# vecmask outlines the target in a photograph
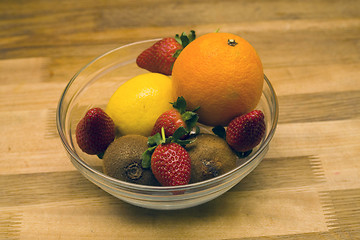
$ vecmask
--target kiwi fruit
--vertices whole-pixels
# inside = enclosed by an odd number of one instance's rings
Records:
[[[103,158],[103,167],[104,173],[112,177],[128,182],[145,185],[159,186],[160,185],[152,173],[150,168],[148,169],[144,169],[141,164],[142,160],[142,154],[147,150],[148,146],[146,137],[138,135],[126,135],[116,139],[116,140],[111,143],[105,152]]]
[[[187,150],[190,156],[192,165],[191,168],[191,176],[190,183],[200,182],[223,174],[235,168],[237,156],[228,145],[225,140],[215,135],[209,134],[199,134],[194,142],[186,146],[186,150]]]

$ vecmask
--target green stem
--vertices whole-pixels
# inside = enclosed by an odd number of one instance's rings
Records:
[[[165,135],[165,131],[163,126],[161,129],[162,142],[165,143],[166,140]]]

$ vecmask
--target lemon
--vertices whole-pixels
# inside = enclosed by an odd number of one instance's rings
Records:
[[[119,87],[111,97],[108,103],[105,111],[113,120],[119,135],[136,134],[145,136],[149,136],[158,117],[164,112],[172,108],[171,102],[173,101],[172,88],[172,81],[170,77],[157,73],[146,73],[137,76],[129,80]]]

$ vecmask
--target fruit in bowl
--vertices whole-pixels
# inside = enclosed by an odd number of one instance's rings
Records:
[[[63,94],[59,104],[57,119],[60,136],[73,164],[90,180],[111,194],[135,205],[158,209],[174,209],[192,206],[208,201],[225,192],[237,183],[260,163],[265,154],[276,127],[277,117],[276,96],[268,80],[264,77],[260,60],[251,45],[241,38],[232,34],[216,33],[206,34],[197,38],[192,31],[190,39],[185,34],[175,37],[187,43],[175,50],[171,49],[164,60],[158,61],[160,55],[155,53],[165,41],[160,40],[135,43],[112,51],[96,59],[78,73],[70,82]],[[93,152],[84,150],[79,140],[91,135],[84,127],[80,137],[79,131],[70,130],[78,128],[89,118],[85,112],[100,108],[113,123],[114,139],[105,143],[99,138],[88,139],[94,145],[106,145],[104,150]],[[172,72],[161,72],[163,68],[148,68],[144,62],[162,64],[171,58]],[[223,63],[226,63],[226,71],[222,74],[206,73],[205,68],[221,70]],[[198,68],[186,68],[189,57]],[[215,48],[210,44],[212,39],[218,44]],[[238,67],[244,72],[240,79]],[[132,60],[123,61],[124,55]],[[263,115],[258,119],[252,115]],[[78,117],[81,110],[85,114]],[[244,119],[233,124],[236,119]],[[195,52],[191,49],[203,49]],[[144,61],[144,51],[147,57]]]
[[[170,78],[164,75],[157,73],[146,73],[135,76],[119,87],[111,97],[106,107],[105,111],[114,121],[118,135],[138,134],[146,136],[150,135],[155,121],[160,114],[167,110],[171,109],[170,101],[172,101],[172,82]]]
[[[208,33],[196,39],[183,49],[174,64],[172,75],[175,95],[184,97],[187,101],[190,108],[200,107],[198,112],[199,116],[199,121],[207,125],[226,125],[234,118],[238,116],[249,112],[255,108],[260,100],[264,78],[262,63],[254,48],[248,42],[242,38],[233,34],[232,33]]]

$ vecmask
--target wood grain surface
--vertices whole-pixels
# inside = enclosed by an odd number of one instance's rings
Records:
[[[245,240],[256,239],[360,239],[360,6],[360,0],[310,0],[298,1],[276,0],[223,0],[172,1],[168,0],[45,1],[39,0],[1,0],[0,8],[0,152],[0,239],[233,239]],[[256,48],[263,62],[265,72],[278,94],[280,109],[279,124],[266,158],[250,175],[224,195],[208,203],[188,209],[173,211],[155,211],[132,206],[109,195],[88,181],[76,170],[67,157],[56,131],[55,112],[60,95],[71,77],[83,66],[98,55],[124,44],[145,39],[169,36],[193,29],[200,35],[218,29],[244,37]]]

